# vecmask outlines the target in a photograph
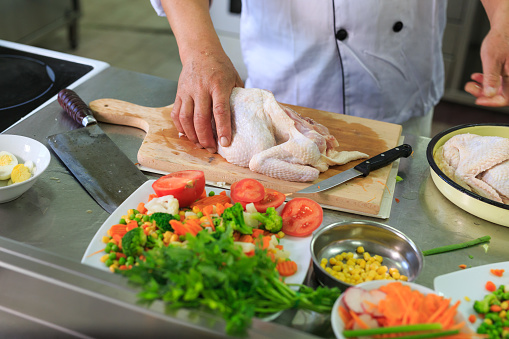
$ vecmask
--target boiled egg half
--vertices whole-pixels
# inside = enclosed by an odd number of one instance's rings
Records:
[[[6,151],[0,151],[0,180],[6,180],[10,179],[11,175],[12,172],[15,166],[18,165],[18,161],[16,157],[12,154]]]

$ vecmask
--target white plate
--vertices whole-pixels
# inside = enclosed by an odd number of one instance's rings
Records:
[[[81,262],[96,268],[109,271],[105,264],[100,261],[101,256],[105,253],[92,254],[105,248],[105,244],[102,241],[103,236],[106,236],[109,228],[113,225],[118,223],[122,216],[127,214],[128,209],[135,209],[140,202],[147,202],[149,195],[155,193],[152,187],[152,183],[156,180],[149,180],[141,186],[118,207],[102,225],[96,233],[85,252]],[[310,244],[311,236],[302,238],[298,237],[286,236],[281,239],[281,245],[290,252],[290,258],[297,263],[298,267],[297,273],[285,279],[286,283],[292,283],[301,284],[304,280],[311,261]],[[212,191],[218,193],[224,190],[218,188],[206,187],[207,192]]]
[[[458,300],[462,301],[458,309],[464,314],[467,319],[469,315],[477,313],[473,310],[473,305],[476,300],[482,300],[486,294],[490,293],[485,288],[486,281],[492,281],[497,287],[502,284],[509,284],[509,262],[500,262],[461,270],[436,277],[434,280],[434,287],[437,292],[443,294],[445,297],[452,298],[452,303]],[[505,271],[502,277],[498,277],[489,272],[492,269],[504,269]],[[467,322],[471,329],[476,330],[482,321],[477,317],[478,320],[473,324]],[[470,301],[465,300],[466,296]]]

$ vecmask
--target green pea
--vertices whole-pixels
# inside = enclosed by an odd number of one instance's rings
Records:
[[[137,209],[133,209],[133,212],[135,215],[140,213]]]
[[[200,210],[197,214],[198,219],[199,218],[203,217],[203,214]]]
[[[111,249],[111,250],[115,252],[119,252],[120,250],[119,246],[115,244],[112,244]]]
[[[108,258],[105,262],[105,265],[109,267],[110,266],[113,264],[113,260],[109,259]]]
[[[133,213],[132,213],[128,215],[128,219],[131,220],[133,220],[135,218],[135,214]]]
[[[145,222],[150,220],[150,217],[147,215],[143,215],[142,220],[143,221]]]
[[[210,195],[210,197],[215,195],[215,192],[214,191],[210,191],[208,194],[209,197]]]
[[[122,257],[120,257],[119,260],[119,265],[124,265],[126,262],[126,258]]]
[[[134,257],[132,256],[128,256],[126,261],[128,265],[130,265],[134,264]]]
[[[109,255],[109,259],[115,260],[117,257],[116,252],[111,252]]]
[[[121,218],[119,222],[119,224],[125,224],[123,225],[127,224],[126,220],[123,218]]]

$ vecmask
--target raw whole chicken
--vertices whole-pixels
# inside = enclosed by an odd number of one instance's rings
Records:
[[[232,141],[230,147],[222,147],[218,144],[218,153],[231,163],[244,167],[248,167],[253,171],[282,180],[302,182],[312,181],[318,178],[319,173],[327,170],[329,166],[344,164],[350,161],[368,157],[368,155],[357,151],[338,151],[333,149],[339,145],[335,137],[331,135],[326,127],[309,118],[301,117],[298,113],[286,106],[279,104],[271,92],[259,89],[234,88],[230,98],[230,103],[232,115]]]
[[[482,196],[501,203],[509,204],[509,139],[507,138],[492,136],[481,136],[474,134],[459,134],[449,139],[435,154],[435,160],[440,169],[450,178],[463,187],[472,191]]]

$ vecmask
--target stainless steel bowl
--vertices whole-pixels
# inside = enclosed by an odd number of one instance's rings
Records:
[[[334,223],[324,227],[314,234],[310,244],[314,270],[317,280],[323,285],[334,287],[338,287],[344,290],[352,285],[337,279],[326,272],[320,265],[321,259],[325,258],[329,259],[343,252],[351,252],[356,253],[357,247],[361,246],[373,256],[378,255],[383,256],[383,264],[391,268],[397,268],[402,275],[406,275],[409,282],[414,281],[422,270],[424,260],[422,252],[413,241],[404,234],[396,229],[387,225],[381,223],[370,221],[352,221],[344,222]]]
[[[478,217],[500,225],[509,227],[509,205],[498,202],[481,196],[459,185],[443,173],[436,163],[434,157],[436,151],[455,135],[467,133],[475,134],[483,136],[497,136],[509,138],[509,124],[487,124],[469,124],[456,126],[442,132],[433,137],[428,145],[426,153],[427,159],[431,169],[430,173],[433,181],[442,194],[453,203],[462,209]]]

